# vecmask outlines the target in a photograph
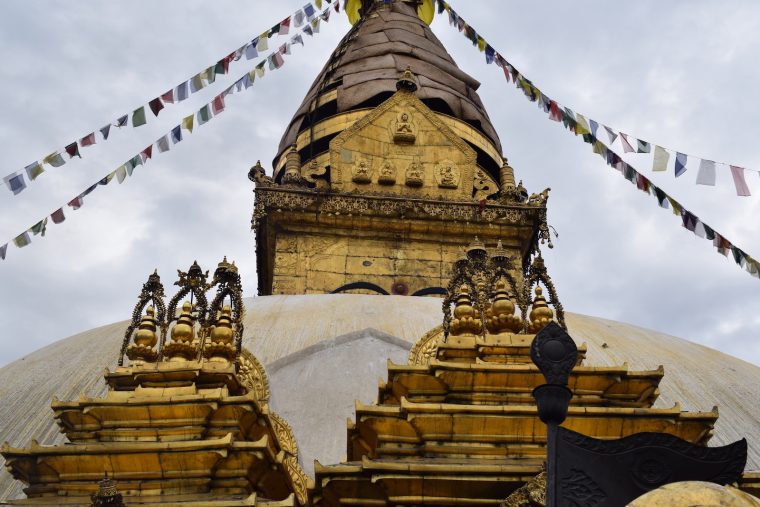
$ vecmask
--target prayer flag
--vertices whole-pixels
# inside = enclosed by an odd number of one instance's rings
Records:
[[[558,105],[555,100],[551,100],[550,105],[550,114],[549,118],[560,123],[563,119],[563,115]]]
[[[627,135],[621,132],[620,134],[622,145],[623,143],[624,151],[625,153],[634,152],[636,151],[632,146],[628,140]]]
[[[86,146],[90,146],[96,144],[96,140],[94,132],[93,132],[82,138],[80,141],[81,146],[85,147]]]
[[[477,38],[477,45],[480,52],[484,52],[486,48],[487,44],[487,43],[483,37],[478,35]]]
[[[4,181],[6,185],[13,194],[17,195],[27,187],[23,174],[16,172],[4,177]]]
[[[336,0],[336,4],[335,2],[334,7],[336,12],[340,12],[340,1],[338,0]]]
[[[215,96],[212,102],[212,110],[215,117],[217,115],[224,111],[225,106],[224,102],[224,98],[222,94]]]
[[[211,84],[215,82],[216,76],[216,66],[210,66],[205,72],[205,77],[209,84]]]
[[[666,209],[669,207],[668,202],[667,196],[664,191],[657,187],[653,186],[656,198],[657,198],[660,207]]]
[[[487,64],[491,64],[494,62],[495,58],[495,51],[493,47],[488,44],[486,44],[485,51],[486,62]]]
[[[43,237],[45,236],[47,223],[48,219],[46,216],[45,218],[37,223],[31,227],[30,231],[35,235],[40,235]]]
[[[591,134],[594,138],[598,138],[597,132],[599,127],[599,123],[592,119],[589,119]]]
[[[100,129],[100,131],[102,135],[104,140],[107,140],[110,133],[111,124],[109,123],[110,124],[106,125]]]
[[[650,143],[637,139],[637,153],[650,153],[651,149],[651,147]]]
[[[123,115],[123,116],[117,119],[115,125],[120,128],[126,126],[128,122],[128,115]]]
[[[72,158],[77,155],[80,159],[81,157],[81,153],[80,155],[78,144],[75,142],[66,146],[65,149],[66,153]]]
[[[192,133],[194,124],[194,115],[192,114],[183,119],[182,122],[182,127]]]
[[[246,53],[246,59],[250,60],[251,59],[258,57],[258,52],[256,48],[256,46],[258,43],[258,39],[254,39],[250,44],[246,46],[245,55]]]
[[[65,216],[62,208],[59,208],[59,209],[55,211],[51,214],[51,218],[54,224],[59,224],[65,221]]]
[[[203,125],[211,119],[211,115],[208,104],[207,104],[200,109],[197,114],[198,116],[198,121],[199,125]]]
[[[715,237],[713,241],[714,246],[715,246],[720,254],[727,256],[729,249],[731,245],[729,241],[716,232]]]
[[[309,36],[313,36],[314,33],[310,24],[308,24],[303,28],[303,32],[308,34]]]
[[[668,196],[668,200],[670,204],[673,211],[673,214],[680,217],[682,214],[683,209],[681,205],[676,201],[672,198]]]
[[[686,172],[687,168],[686,169],[687,159],[687,155],[678,152],[676,153],[675,168],[675,177],[679,177]]]
[[[264,33],[258,37],[258,41],[256,49],[261,52],[262,51],[267,51],[268,49],[268,33]]]
[[[83,193],[79,196],[83,198],[83,197],[88,195],[94,191],[98,186],[101,183],[99,182],[92,185],[83,192]]]
[[[745,179],[744,172],[744,168],[736,166],[730,166],[731,171],[736,190],[738,196],[750,196],[751,194]]]
[[[82,207],[83,203],[83,199],[81,196],[77,196],[68,203],[68,206],[72,207],[75,211]]]
[[[321,9],[323,4],[322,5],[322,0],[315,0],[315,4],[317,8],[317,9]]]
[[[289,33],[291,21],[291,17],[287,17],[287,18],[280,22],[280,26],[279,33],[281,35],[286,35]]]
[[[174,103],[174,87],[163,94],[160,97],[164,103]]]
[[[38,177],[44,172],[44,168],[39,162],[35,161],[35,162],[25,167],[25,170],[29,179],[33,181]]]
[[[636,173],[636,181],[637,187],[638,189],[646,192],[649,193],[649,191],[650,183],[648,179],[640,173]]]
[[[744,262],[746,257],[746,254],[740,249],[734,245],[730,245],[732,246],[730,248],[733,255],[734,259],[736,263],[737,264],[741,266]]]
[[[5,260],[6,257],[8,244],[7,243],[0,246],[0,259]]]
[[[669,152],[660,146],[656,144],[653,159],[653,171],[657,172],[662,171],[666,171],[670,156]]]
[[[65,164],[65,161],[59,152],[54,152],[44,158],[43,162],[48,164],[54,167],[59,167]]]
[[[303,11],[299,9],[295,14],[293,18],[294,24],[294,26],[298,28],[302,26],[304,21],[305,15]]]
[[[174,144],[176,144],[182,141],[182,135],[181,126],[179,125],[172,129],[171,133],[171,137]]]
[[[311,25],[314,33],[319,33],[320,31],[320,24],[321,20],[320,18],[316,18],[311,21]]]
[[[186,81],[177,86],[177,101],[180,102],[186,100],[188,97],[188,82]]]
[[[331,14],[331,11],[328,9],[323,12],[322,12],[320,16],[322,20],[326,21],[324,22],[329,22]]]
[[[577,112],[576,117],[577,126],[576,124],[575,135],[587,135],[591,133],[586,118],[581,114]]]
[[[152,158],[152,152],[153,146],[151,143],[151,145],[145,148],[140,154],[143,161],[144,164],[147,160]]]
[[[682,210],[682,216],[683,226],[692,232],[695,232],[696,226],[697,226],[698,218],[690,212],[686,210]]]
[[[190,89],[191,93],[195,93],[200,90],[205,86],[201,77],[201,74],[197,74],[191,79],[190,84]]]
[[[159,113],[164,107],[163,103],[159,97],[156,97],[149,102],[149,106],[155,117],[156,116],[157,117]]]
[[[253,85],[253,79],[250,72],[244,75],[242,79],[242,85],[243,85],[245,89],[247,89]]]
[[[132,119],[132,123],[133,127],[138,127],[146,124],[146,118],[145,111],[144,107],[141,107],[136,110],[133,113]]]
[[[226,74],[227,69],[226,68],[226,59],[225,59],[218,61],[214,68],[214,73],[223,75]]]
[[[25,231],[25,232],[13,239],[13,243],[19,248],[23,248],[31,243],[31,240],[29,236],[28,231]]]
[[[310,4],[305,5],[303,9],[304,12],[307,18],[307,20],[311,22],[315,15],[315,10],[312,4],[308,3]]]
[[[706,160],[702,159],[700,162],[696,183],[702,185],[715,186],[716,182],[716,173],[715,162],[710,160]]]
[[[302,45],[303,47],[304,45],[303,39],[300,33],[292,37],[291,41],[293,44],[297,43]]]
[[[617,139],[618,135],[617,133],[613,131],[610,127],[605,126],[605,128],[608,134],[610,140],[610,144],[613,144],[616,139]]]
[[[255,68],[256,76],[260,78],[265,76],[265,61],[261,61]]]
[[[156,141],[156,145],[159,151],[159,153],[163,153],[168,151],[170,150],[170,146],[168,140],[168,136],[164,135]]]
[[[127,170],[125,165],[123,164],[116,169],[115,174],[116,177],[119,184],[123,183],[127,175]]]

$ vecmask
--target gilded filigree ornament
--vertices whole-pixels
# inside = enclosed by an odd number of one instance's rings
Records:
[[[166,322],[167,327],[177,321],[171,331],[172,339],[171,343],[164,345],[163,340],[160,346],[159,359],[168,358],[191,360],[195,358],[199,350],[196,345],[195,334],[196,321],[198,323],[202,335],[206,330],[206,326],[208,307],[208,303],[205,293],[208,289],[207,281],[208,271],[204,273],[196,261],[186,272],[178,271],[178,280],[174,283],[181,289],[170,301],[167,311]],[[185,301],[182,307],[182,312],[178,315],[177,309],[179,302],[189,295],[194,298],[195,304]]]
[[[271,410],[269,414],[271,422],[279,443],[280,448],[287,454],[293,457],[298,457],[298,446],[292,428],[286,420]]]
[[[256,400],[262,402],[268,402],[270,395],[269,381],[264,367],[258,359],[246,349],[242,348],[239,359],[240,367],[237,376],[249,393],[253,393]]]
[[[490,255],[481,241],[475,238],[462,256],[454,262],[446,296],[442,302],[444,316],[443,327],[445,341],[449,335],[473,334],[480,335],[487,332],[491,334],[536,332],[555,319],[564,328],[564,312],[540,254],[534,258],[525,270],[522,282],[516,280],[517,269],[500,242]],[[533,289],[540,281],[550,292],[550,301],[545,301],[541,287],[537,288],[536,297],[531,297]],[[527,313],[532,308],[529,319]],[[554,312],[549,306],[554,306]]]
[[[242,281],[237,268],[234,263],[228,263],[226,257],[218,265],[209,288],[216,288],[217,292],[209,307],[209,315],[217,320],[210,333],[208,342],[202,341],[201,346],[204,357],[211,360],[234,362],[238,367],[238,359],[242,345],[244,308],[242,294]],[[224,305],[225,298],[230,298],[231,305]]]
[[[435,359],[437,353],[439,340],[443,332],[442,326],[437,326],[428,332],[414,344],[410,352],[408,358],[408,363],[412,365],[429,365],[431,360]]]
[[[156,270],[148,279],[143,286],[142,290],[132,314],[132,319],[125,333],[118,362],[119,367],[123,365],[123,358],[127,354],[130,340],[134,332],[143,322],[142,313],[152,303],[153,312],[149,317],[154,318],[161,326],[160,332],[162,344],[166,334],[166,327],[164,324],[166,313],[166,307],[164,303],[164,288]],[[143,361],[154,361],[158,358],[153,356],[155,343],[148,346],[149,340],[141,339],[141,344],[136,347],[133,355]],[[146,326],[150,324],[145,321]]]
[[[501,505],[501,507],[545,507],[546,503],[546,472],[543,471],[511,494]]]
[[[300,505],[307,505],[308,499],[309,478],[298,462],[297,458],[290,456],[284,459],[283,462],[285,468],[291,479],[295,495]]]

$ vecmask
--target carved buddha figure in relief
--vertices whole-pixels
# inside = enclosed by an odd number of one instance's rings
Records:
[[[364,184],[371,183],[371,168],[370,163],[365,160],[359,160],[355,165],[353,171],[353,182],[358,183]]]
[[[414,143],[416,139],[415,127],[413,123],[411,115],[407,112],[403,112],[399,114],[395,123],[394,136],[394,142],[399,143]]]
[[[459,174],[457,169],[447,162],[439,166],[438,171],[439,186],[443,188],[457,188],[459,183]]]
[[[412,187],[421,187],[424,183],[422,167],[420,163],[412,162],[409,166],[406,172],[406,185]]]
[[[389,161],[385,161],[381,167],[379,176],[378,181],[379,184],[387,185],[391,185],[395,184],[396,180],[396,167]]]

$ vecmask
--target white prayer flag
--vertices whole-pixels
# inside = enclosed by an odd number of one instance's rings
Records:
[[[710,160],[706,160],[702,159],[699,166],[697,179],[696,183],[702,185],[715,186],[716,182],[715,162]]]
[[[660,146],[655,146],[654,156],[653,163],[653,171],[666,171],[670,156],[669,152]]]

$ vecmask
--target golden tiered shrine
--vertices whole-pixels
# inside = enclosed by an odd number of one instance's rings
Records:
[[[540,256],[535,259],[521,283],[510,276],[510,261],[502,249],[497,248],[489,259],[482,244],[475,243],[456,264],[450,288],[454,297],[444,301],[444,313],[453,302],[453,316],[447,316],[443,325],[424,336],[411,351],[408,365],[388,364],[388,381],[380,385],[377,406],[356,405],[356,418],[348,426],[347,462],[336,466],[315,465],[316,487],[310,495],[314,506],[369,505],[500,505],[508,495],[540,475],[546,454],[546,425],[539,420],[532,390],[545,381],[528,354],[535,333],[554,318],[564,325],[561,307]],[[677,404],[670,408],[653,408],[664,370],[630,371],[625,364],[614,367],[597,367],[585,364],[585,346],[579,347],[579,360],[568,382],[574,394],[565,427],[601,439],[615,439],[641,432],[669,433],[696,444],[707,444],[719,412],[682,412]],[[507,506],[530,506],[514,497]],[[547,302],[539,282],[545,285],[552,298]]]
[[[242,335],[242,291],[237,267],[224,261],[219,265],[210,284],[197,263],[186,273],[180,272],[179,293],[165,307],[163,289],[158,274],[150,275],[125,335],[121,364],[125,354],[132,363],[104,373],[108,394],[103,398],[82,398],[72,402],[53,401],[52,406],[57,423],[70,443],[58,446],[41,446],[34,442],[26,449],[1,448],[8,468],[17,480],[25,481],[27,499],[13,502],[18,505],[83,505],[98,504],[98,479],[108,476],[127,505],[198,506],[305,506],[308,479],[299,465],[297,446],[289,425],[268,408],[269,386],[264,368],[254,356],[240,346]],[[206,291],[215,286],[218,294],[210,303],[206,298]],[[179,302],[189,294],[196,302],[185,301],[178,311]]]

